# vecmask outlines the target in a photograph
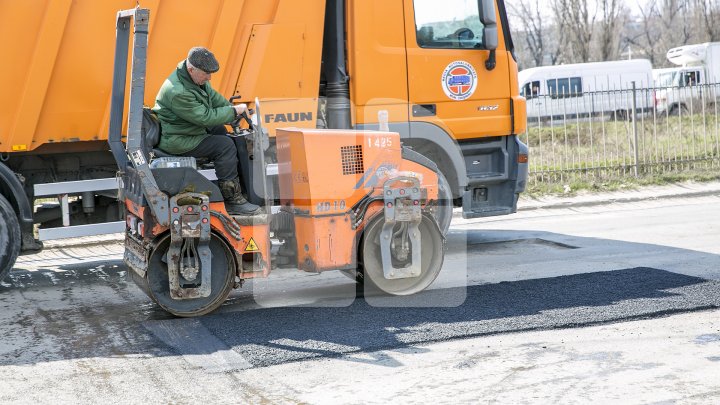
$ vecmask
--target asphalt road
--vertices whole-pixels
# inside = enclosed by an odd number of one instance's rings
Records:
[[[355,284],[340,274],[311,275],[284,270],[234,293],[217,313],[198,319],[174,319],[157,308],[127,278],[121,259],[122,245],[116,241],[51,248],[39,256],[23,257],[0,289],[0,303],[5,309],[0,316],[0,402],[45,402],[49,400],[91,402],[104,398],[132,402],[195,402],[209,397],[177,386],[218,374],[235,376],[232,382],[219,378],[212,381],[220,388],[243,381],[243,372],[299,363],[309,372],[323,364],[307,360],[345,358],[389,349],[421,353],[439,342],[458,342],[530,331],[561,330],[714,310],[720,305],[720,217],[711,214],[720,206],[720,196],[689,198],[560,209],[538,209],[513,216],[480,221],[455,221],[449,239],[449,249],[442,275],[429,291],[404,299],[357,295]],[[244,381],[248,401],[271,397],[271,402],[298,402],[294,397],[275,397]],[[214,393],[214,402],[232,402],[239,397]],[[136,376],[117,380],[116,371],[128,369]],[[134,382],[132,391],[123,384]]]

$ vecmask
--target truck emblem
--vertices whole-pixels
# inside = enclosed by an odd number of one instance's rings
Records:
[[[485,105],[487,106],[482,106],[478,107],[478,111],[485,112],[499,111],[499,105]]]
[[[447,66],[442,75],[442,84],[445,94],[451,99],[457,101],[462,101],[471,97],[474,93],[477,87],[478,80],[476,71],[470,63],[463,61],[454,61]]]

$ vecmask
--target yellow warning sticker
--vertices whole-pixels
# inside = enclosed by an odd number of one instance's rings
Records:
[[[251,238],[245,250],[247,252],[255,252],[259,251],[259,248],[253,238]]]

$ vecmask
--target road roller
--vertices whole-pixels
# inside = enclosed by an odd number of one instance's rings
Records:
[[[403,146],[397,132],[286,128],[276,130],[275,139],[277,174],[272,181],[267,175],[269,138],[260,121],[246,114],[229,125],[229,134],[239,147],[242,169],[253,175],[245,184],[250,194],[262,197],[262,213],[249,216],[235,216],[228,213],[211,169],[203,170],[203,163],[193,158],[169,156],[153,148],[162,129],[151,111],[143,106],[149,18],[149,10],[137,8],[118,12],[115,66],[110,121],[110,142],[122,182],[120,198],[124,201],[126,225],[124,258],[130,278],[163,310],[180,317],[201,316],[219,308],[234,288],[240,288],[246,280],[267,277],[277,265],[314,273],[341,270],[380,294],[409,295],[426,289],[438,276],[444,259],[445,239],[435,215],[440,193],[438,167],[425,157]],[[128,67],[130,71],[126,142],[122,135]],[[255,98],[253,113],[259,118],[261,103]]]

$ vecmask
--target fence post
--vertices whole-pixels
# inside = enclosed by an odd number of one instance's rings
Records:
[[[632,99],[632,119],[633,127],[634,149],[634,174],[637,179],[639,176],[639,151],[638,146],[639,146],[637,126],[637,102],[636,83],[634,80],[632,83],[632,92],[633,90]]]

